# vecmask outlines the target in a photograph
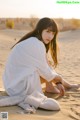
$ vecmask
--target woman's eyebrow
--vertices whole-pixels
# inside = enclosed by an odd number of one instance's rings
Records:
[[[47,30],[52,32],[55,33],[52,29],[48,28],[47,29]]]

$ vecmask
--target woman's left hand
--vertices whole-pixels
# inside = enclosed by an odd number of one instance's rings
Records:
[[[64,96],[65,92],[65,89],[63,85],[61,84],[57,84],[57,88],[58,88],[60,92],[60,96]]]

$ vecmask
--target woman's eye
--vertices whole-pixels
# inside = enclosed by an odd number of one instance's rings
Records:
[[[52,31],[47,30],[46,32],[50,33]]]
[[[55,33],[49,30],[45,31],[48,33],[51,33],[53,36],[54,34]]]

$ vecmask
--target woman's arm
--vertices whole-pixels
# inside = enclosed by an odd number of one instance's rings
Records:
[[[57,85],[58,84],[62,84],[62,77],[60,75],[56,75],[58,76],[55,76],[55,78],[49,82],[53,82]]]
[[[55,77],[59,76],[56,72],[51,66],[48,61],[46,55],[46,51],[45,47],[43,43],[41,43],[39,47],[38,45],[37,48],[35,49],[37,49],[35,54],[36,56],[36,60],[38,64],[35,64],[39,66],[37,66],[39,75],[43,78],[47,80],[47,82],[49,82],[55,78]]]

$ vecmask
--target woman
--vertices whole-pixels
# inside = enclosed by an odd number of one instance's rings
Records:
[[[46,82],[46,90],[47,92],[58,93],[61,95],[64,95],[65,91],[65,87],[70,88],[76,87],[77,88],[80,86],[78,85],[74,85],[67,82],[63,80],[61,76],[54,71],[50,66],[48,62],[46,54],[47,54],[49,50],[54,62],[54,66],[56,67],[58,63],[57,56],[57,46],[56,39],[58,31],[57,25],[56,25],[55,21],[49,18],[44,18],[40,19],[35,28],[35,29],[27,34],[16,43],[16,45],[14,45],[9,57],[6,65],[5,70],[3,77],[4,86],[6,91],[10,97],[11,99],[9,105],[13,105],[16,104],[21,107],[28,111],[28,110],[33,111],[35,110],[32,108],[41,108],[51,110],[60,110],[60,108],[59,103],[55,100],[51,98],[47,98],[43,93],[41,85],[40,80],[43,82]],[[54,86],[53,84],[54,82]],[[14,97],[14,101],[13,99]],[[12,103],[11,101],[12,99]]]

